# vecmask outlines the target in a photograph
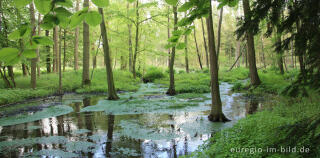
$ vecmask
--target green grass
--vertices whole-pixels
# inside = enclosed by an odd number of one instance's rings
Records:
[[[203,71],[187,73],[181,73],[175,74],[175,88],[177,93],[207,93],[211,92],[210,88],[210,84],[211,78],[210,79],[210,74],[206,69]],[[219,74],[219,81],[233,83],[235,83],[241,80],[248,78],[248,70],[244,68],[239,68],[231,70],[233,71],[228,72],[226,68],[221,68]],[[163,84],[166,87],[170,86],[169,85],[169,76],[167,73],[164,78],[158,79],[155,80],[155,83]]]
[[[320,95],[314,95],[307,98],[295,98],[279,97],[274,99],[274,102],[270,102],[268,108],[262,111],[242,119],[231,128],[223,130],[214,135],[208,142],[208,144],[202,147],[190,157],[240,157],[238,158],[247,157],[285,157],[320,157],[320,146],[319,142],[320,132]],[[311,149],[309,153],[284,153],[278,152],[274,153],[266,152],[265,149],[274,147],[281,150],[281,147],[296,147],[300,149],[303,147]],[[246,152],[231,152],[231,150],[241,148],[251,149]],[[264,150],[263,152],[258,152],[251,148],[259,149],[260,148]],[[309,122],[304,120],[311,120]]]
[[[58,89],[58,74],[42,74],[37,81],[37,89],[34,90],[30,89],[30,77],[16,77],[17,88],[13,89],[4,89],[4,84],[2,80],[0,80],[0,105],[14,103],[23,101],[27,99],[37,98],[42,97],[46,97],[52,95],[56,93]],[[103,69],[95,70],[92,81],[91,86],[82,87],[81,83],[82,79],[82,75],[81,71],[71,71],[63,73],[63,77],[62,81],[63,85],[63,91],[66,92],[89,93],[96,92],[107,92],[107,80],[106,73]],[[138,90],[140,82],[139,79],[133,79],[131,72],[119,71],[114,71],[114,77],[116,90],[121,91],[134,91]]]

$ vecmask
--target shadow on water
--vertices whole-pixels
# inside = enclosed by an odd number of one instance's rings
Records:
[[[109,157],[148,157],[166,157],[175,158],[183,155],[187,155],[194,151],[216,132],[224,128],[232,126],[237,120],[255,112],[260,106],[259,99],[251,100],[238,93],[230,93],[231,85],[224,83],[221,86],[221,93],[223,104],[223,112],[234,121],[227,123],[212,123],[207,120],[210,108],[210,94],[204,94],[199,98],[192,98],[183,96],[171,97],[164,94],[165,90],[154,84],[143,84],[139,91],[135,93],[126,93],[121,95],[122,100],[118,101],[109,101],[105,100],[105,96],[68,94],[57,100],[49,104],[54,105],[39,111],[29,111],[0,119],[0,157]],[[40,106],[41,101],[37,102]]]

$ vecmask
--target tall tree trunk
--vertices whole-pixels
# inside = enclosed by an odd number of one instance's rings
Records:
[[[132,57],[133,59],[133,52],[132,37],[132,24],[128,23],[128,37],[129,53],[129,71],[132,72],[133,72],[133,66],[132,61],[133,63],[132,59],[133,61]],[[131,3],[127,2],[127,16],[129,16],[129,12],[130,4]]]
[[[75,39],[74,43],[75,41],[74,46],[74,70],[78,71],[77,70],[79,69],[78,62],[79,58],[78,60],[79,56],[78,58],[79,54],[78,50],[79,48],[79,26],[77,26],[75,30]],[[76,11],[79,11],[80,4],[78,3],[80,3],[79,0],[76,0]]]
[[[82,81],[82,85],[90,85],[91,81],[90,80],[90,75],[89,71],[90,67],[90,40],[89,25],[85,22],[83,22],[83,66]],[[89,7],[89,0],[84,0],[83,7]]]
[[[202,17],[201,20],[202,30],[203,36],[204,44],[206,59],[207,68],[209,68],[209,60],[208,51],[206,38],[205,33],[204,23]]]
[[[168,10],[167,21],[167,29],[168,39],[170,39],[170,6],[168,6]],[[170,69],[170,58],[171,50],[172,49],[168,48],[168,57],[167,64]]]
[[[254,39],[253,34],[249,31],[247,31],[246,34],[248,50],[248,56],[249,66],[250,74],[251,84],[252,86],[256,86],[260,85],[261,82],[259,77],[258,74],[256,66],[255,50],[254,45]],[[243,6],[245,17],[246,18],[248,18],[250,13],[250,9],[249,0],[243,0]],[[246,19],[246,21],[251,21],[251,19]]]
[[[265,70],[266,68],[266,64],[265,57],[264,49],[264,45],[263,41],[264,43],[263,36],[261,36],[261,48],[262,60],[264,68]]]
[[[185,35],[185,40],[184,38],[185,42],[185,46],[186,44],[185,49],[185,60],[186,72],[189,73],[189,68],[188,53],[188,37],[189,36]]]
[[[136,78],[136,64],[137,56],[139,48],[139,24],[140,26],[139,19],[139,0],[137,0],[136,3],[136,27],[135,42],[135,49],[133,57],[133,77]]]
[[[47,56],[46,59],[46,63],[47,73],[51,73],[51,62],[50,51],[50,47],[48,44],[46,47]],[[46,36],[49,37],[49,30],[46,30],[45,33]]]
[[[53,43],[54,41],[53,50],[53,54],[54,58],[53,63],[53,72],[56,72],[54,73],[58,72],[58,67],[59,67],[57,63],[58,59],[59,49],[59,30],[58,26],[55,26],[53,29]]]
[[[201,58],[198,45],[196,35],[196,27],[194,30],[194,37],[196,48],[196,49],[198,60],[200,67],[201,71],[203,69],[202,65]]]
[[[291,51],[291,61],[292,67],[294,70],[295,66],[294,55],[295,57],[294,52],[293,42],[290,42],[290,45],[291,49],[290,47]]]
[[[117,96],[114,84],[113,74],[111,64],[110,54],[107,33],[104,18],[103,8],[99,8],[99,12],[102,16],[102,21],[100,25],[102,39],[103,41],[103,46],[104,54],[106,69],[107,76],[108,88],[108,99],[111,100],[116,100],[120,98]]]
[[[218,28],[218,34],[217,41],[218,39],[217,44],[217,58],[218,64],[219,62],[220,47],[221,45],[221,30],[223,18],[223,6],[220,10],[220,14]],[[219,64],[217,65],[219,66]]]
[[[282,55],[283,57],[283,53],[280,49],[280,51],[277,51],[277,62],[280,72],[280,74],[284,74],[283,59]],[[281,34],[277,33],[279,34],[276,34],[276,38],[278,43],[280,43],[281,46],[281,41],[282,43],[281,38]]]
[[[34,89],[36,88],[37,73],[36,68],[37,70],[37,58],[33,58],[32,60],[31,58],[31,88]],[[30,3],[29,7],[31,22],[32,29],[31,33],[31,37],[35,35],[36,33],[35,16],[34,5],[32,0],[32,3]]]
[[[58,65],[59,81],[59,85],[58,94],[61,95],[63,94],[62,85],[62,65],[61,61],[62,47],[62,41],[63,39],[62,34],[62,30],[60,27],[59,34],[59,46],[58,57],[57,55],[58,59],[57,61],[58,61],[57,67]],[[58,31],[58,28],[57,29]]]
[[[224,122],[229,120],[225,117],[225,116],[222,111],[222,104],[220,96],[219,84],[218,79],[218,62],[215,45],[215,40],[213,26],[212,13],[211,0],[210,3],[209,16],[206,20],[208,36],[208,41],[210,57],[210,64],[211,84],[211,89],[212,103],[210,115],[208,117],[210,121],[219,122]]]
[[[170,63],[169,71],[170,75],[170,81],[169,88],[167,92],[167,94],[172,96],[176,94],[175,88],[174,75],[174,62],[176,49],[177,48],[173,47],[171,52]],[[178,24],[177,10],[177,6],[175,6],[173,7],[174,19],[174,31],[177,31],[178,29],[177,22]]]
[[[237,58],[240,58],[241,52],[241,42],[239,41],[237,41],[236,46],[237,44],[236,49],[236,54]],[[240,66],[240,62],[241,61],[237,60],[236,65],[239,69]]]
[[[40,51],[39,46],[36,50],[37,58],[37,74],[39,78],[41,74],[40,59]],[[38,19],[37,30],[38,28],[37,33],[37,35],[40,36],[41,32],[41,26],[40,28],[41,20],[41,15],[42,14],[38,13]]]
[[[301,76],[305,76],[306,72],[305,66],[304,59],[305,50],[301,50],[300,48],[296,47],[296,51],[297,51],[296,53],[298,56],[299,63],[300,67],[300,73],[303,75]],[[299,33],[304,30],[301,29],[303,29],[300,25],[300,23],[298,19],[296,22],[297,32]]]
[[[23,76],[28,76],[28,73],[26,64],[22,63],[22,68]]]
[[[64,33],[63,40],[64,44],[63,51],[63,72],[65,72],[66,64],[66,33],[67,35],[66,29],[64,29]]]

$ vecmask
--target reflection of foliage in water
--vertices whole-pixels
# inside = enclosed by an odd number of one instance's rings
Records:
[[[136,150],[128,148],[124,148],[120,147],[121,148],[113,148],[113,151],[115,152],[110,152],[110,154],[116,157],[130,157],[128,156],[133,157],[137,157],[141,155],[136,151]]]
[[[67,114],[73,111],[74,110],[70,107],[65,105],[60,105],[58,106],[50,107],[39,112],[35,112],[35,113],[31,115],[27,114],[23,114],[15,116],[13,116],[2,118],[0,120],[0,126],[6,126],[20,124],[28,122],[31,122],[43,119],[43,118],[47,118],[54,117]]]
[[[120,126],[122,127],[121,135],[129,137],[135,139],[157,140],[170,140],[179,137],[177,134],[165,128],[154,128],[146,127],[135,122],[127,121],[121,121],[119,125]]]
[[[37,151],[32,153],[28,155],[25,156],[28,157],[36,157],[34,156],[40,157],[44,156],[53,157],[70,158],[78,157],[78,155],[74,153],[70,152],[66,152],[61,150],[40,150],[42,151]]]

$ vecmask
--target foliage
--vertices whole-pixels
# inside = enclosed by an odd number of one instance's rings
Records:
[[[143,81],[146,82],[153,82],[157,79],[161,79],[161,78],[165,77],[165,76],[162,69],[156,67],[153,67],[149,68],[146,72],[146,73],[143,77]]]
[[[29,82],[28,78],[24,77],[17,77],[16,79],[17,89],[2,89],[6,87],[0,87],[0,93],[1,91],[0,100],[0,105],[19,102],[28,99],[43,97],[47,97],[48,96],[53,95],[57,92],[58,88],[55,83],[58,83],[58,76],[55,74],[46,74],[48,75],[43,74],[39,79],[37,84],[38,89],[34,90],[29,89]],[[63,85],[63,90],[66,92],[89,93],[92,92],[107,92],[107,88],[106,75],[105,70],[97,69],[94,73],[92,83],[90,87],[81,87],[81,73],[76,71],[77,72],[65,72],[62,79]],[[116,90],[121,91],[136,91],[139,87],[139,80],[133,79],[133,78],[130,72],[120,71],[115,71],[114,74]],[[3,82],[4,81],[0,80],[0,86],[4,86]],[[72,80],[69,79],[72,78]]]
[[[320,154],[318,149],[320,145],[314,145],[319,143],[319,126],[312,126],[312,123],[306,123],[305,119],[319,120],[320,117],[319,112],[319,96],[315,95],[308,98],[299,98],[295,99],[283,97],[277,98],[275,102],[270,102],[269,109],[249,116],[241,120],[231,128],[216,133],[214,137],[209,140],[208,144],[201,148],[200,148],[198,152],[193,153],[193,157],[315,157]],[[297,151],[302,147],[311,149],[309,153],[291,152],[287,152],[281,153],[281,147],[284,148],[292,147],[297,147]],[[278,148],[278,152],[266,152],[267,148],[274,148]],[[231,152],[232,148],[238,151],[244,148],[248,148],[247,152]],[[300,123],[305,122],[306,128],[301,128]],[[263,153],[258,151],[259,148],[263,149]],[[290,134],[286,131],[296,131]],[[306,130],[310,127],[312,130]],[[317,130],[314,134],[313,130]]]

